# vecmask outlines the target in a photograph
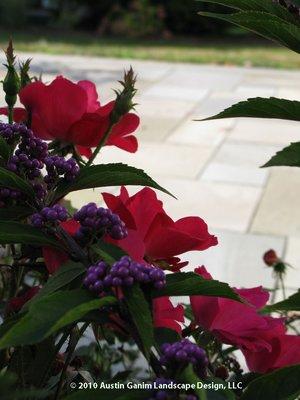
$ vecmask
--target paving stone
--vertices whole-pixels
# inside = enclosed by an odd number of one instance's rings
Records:
[[[141,143],[138,151],[133,154],[125,152],[117,148],[108,147],[104,148],[99,158],[103,163],[116,162],[122,162],[145,170],[153,178],[158,180],[162,177],[175,177],[191,179],[196,177],[207,161],[211,154],[213,148],[201,146],[201,147],[180,146],[160,143]]]
[[[272,169],[265,191],[258,208],[253,222],[251,227],[251,231],[269,234],[281,235],[300,236],[300,209],[299,205],[300,191],[300,171],[296,168],[287,168],[279,167]]]
[[[205,89],[199,89],[187,88],[183,86],[167,85],[162,83],[158,83],[160,84],[152,85],[151,87],[144,91],[143,95],[146,97],[151,96],[167,99],[177,99],[191,101],[199,101],[203,99],[208,95],[209,91]]]
[[[141,124],[137,136],[139,140],[144,141],[155,142],[164,141],[168,136],[170,134],[175,130],[177,126],[180,122],[180,118],[176,118],[158,117],[155,118],[143,115],[141,115]]]
[[[136,107],[136,109],[140,115],[144,116],[148,116],[154,118],[165,118],[174,119],[182,118],[193,110],[195,103],[191,101],[187,101],[164,99],[157,97],[148,97],[141,95],[136,97],[136,101],[138,104]]]
[[[284,248],[284,238],[273,236],[246,234],[242,234],[223,230],[211,230],[218,238],[218,245],[202,252],[189,252],[181,258],[189,261],[189,265],[184,270],[192,270],[198,266],[205,265],[207,269],[212,275],[216,279],[227,282],[236,287],[253,287],[262,285],[268,288],[273,288],[274,284],[274,279],[272,275],[272,270],[266,267],[262,260],[262,255],[271,248],[275,249],[278,255],[282,255]]]
[[[268,176],[268,169],[264,169],[258,168],[274,155],[281,147],[250,144],[239,143],[228,141],[226,141],[206,168],[202,174],[201,179],[207,181],[215,181],[250,185],[263,186]]]
[[[290,236],[287,240],[287,246],[285,255],[284,260],[292,266],[287,268],[285,280],[287,287],[292,288],[299,288],[300,284],[300,236]]]
[[[198,90],[208,89],[209,90],[230,90],[236,87],[241,81],[242,77],[241,70],[235,74],[226,71],[220,74],[220,71],[216,72],[213,70],[205,68],[198,68],[197,71],[190,71],[189,67],[182,66],[184,67],[177,67],[177,70],[169,74],[163,81],[165,84],[180,85],[184,88],[189,86],[194,88],[198,88]]]
[[[277,120],[249,118],[240,118],[230,133],[230,139],[248,142],[264,143],[275,144],[288,145],[292,142],[300,140],[300,128],[298,122]]]
[[[276,94],[276,89],[275,87],[256,85],[258,86],[250,85],[241,85],[236,89],[236,93],[245,97],[245,99],[249,98],[258,97],[268,97],[275,96]]]
[[[232,231],[245,232],[247,229],[261,194],[261,188],[239,185],[232,185],[221,183],[199,181],[195,182],[190,180],[165,179],[161,178],[159,183],[178,198],[178,201],[166,195],[160,194],[160,197],[164,199],[165,205],[171,216],[178,218],[189,215],[202,216],[211,228],[227,229]]]
[[[234,124],[233,120],[200,121],[199,121],[187,120],[187,121],[179,125],[175,131],[168,136],[167,142],[173,143],[195,145],[203,145],[216,146],[220,144],[230,129]]]

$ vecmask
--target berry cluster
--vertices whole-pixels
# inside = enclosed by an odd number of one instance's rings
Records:
[[[105,262],[101,261],[96,264],[89,267],[83,284],[90,290],[100,294],[105,288],[114,287],[125,287],[132,286],[135,282],[143,284],[152,284],[157,289],[162,289],[166,283],[164,272],[160,269],[149,265],[133,262],[128,256],[124,256],[118,261],[113,264],[110,270]]]
[[[14,144],[18,139],[19,141],[20,135],[23,133],[27,134],[26,133],[27,128],[24,125],[20,124],[11,124],[0,122],[0,136],[9,144]]]
[[[74,219],[79,222],[81,226],[75,236],[80,240],[89,240],[93,234],[100,235],[108,234],[112,238],[116,240],[120,240],[125,238],[128,233],[124,223],[118,215],[114,214],[111,210],[100,207],[98,209],[96,203],[89,203],[84,206],[74,214]]]
[[[48,188],[53,187],[57,182],[60,177],[63,177],[66,181],[70,182],[75,179],[79,172],[79,166],[74,158],[64,159],[66,158],[58,156],[47,156],[44,161],[46,166],[47,174],[44,179],[45,183],[46,183]]]
[[[16,124],[13,125],[7,124],[8,126],[5,131],[11,131],[15,138],[17,133],[16,128],[18,130],[20,141],[14,155],[11,156],[8,162],[7,167],[10,171],[17,173],[17,174],[26,176],[29,180],[33,180],[41,175],[41,171],[44,166],[44,160],[48,153],[48,148],[47,143],[38,138],[35,137],[32,131],[24,126]]]
[[[170,344],[168,343],[163,344],[161,348],[162,355],[160,359],[161,364],[167,367],[172,367],[175,365],[178,367],[184,367],[191,363],[197,373],[201,376],[203,376],[208,362],[205,351],[197,345],[193,343],[187,339],[182,339],[181,341]]]
[[[4,207],[9,203],[10,203],[15,200],[17,200],[21,198],[22,194],[20,191],[8,188],[2,187],[0,189],[0,207]]]
[[[32,225],[38,228],[44,227],[45,225],[50,223],[51,224],[58,222],[62,222],[67,220],[68,216],[67,210],[62,206],[58,204],[55,205],[51,207],[46,207],[44,208],[38,213],[33,214],[30,219]]]

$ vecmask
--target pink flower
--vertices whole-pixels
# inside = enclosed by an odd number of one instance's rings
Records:
[[[177,269],[187,264],[180,264],[177,256],[188,251],[197,250],[204,250],[217,244],[217,238],[209,233],[206,223],[200,217],[186,217],[174,222],[164,211],[162,202],[158,200],[155,191],[149,188],[144,188],[133,196],[130,197],[125,187],[122,187],[119,197],[107,193],[103,193],[103,197],[107,205],[113,212],[117,213],[125,224],[128,230],[128,235],[125,239],[115,242],[134,259],[139,262],[145,259],[151,262],[155,262],[164,261],[172,265]]]
[[[270,372],[276,369],[288,366],[300,364],[300,337],[295,335],[285,334],[277,334],[275,330],[269,334],[265,339],[269,345],[269,349],[261,349],[260,351],[252,352],[246,349],[242,350],[248,366],[251,371],[262,373]]]
[[[177,305],[175,308],[168,297],[162,297],[154,299],[153,304],[153,314],[154,326],[160,328],[168,328],[175,331],[180,334],[182,330],[180,323],[184,323],[184,309],[182,305]]]
[[[281,319],[277,318],[265,317],[258,314],[257,309],[265,305],[269,297],[268,293],[261,288],[263,287],[256,287],[258,288],[234,290],[248,303],[242,303],[232,300],[218,297],[196,296],[191,296],[191,305],[196,322],[205,329],[210,331],[214,334],[224,343],[235,345],[242,349],[247,349],[250,351],[257,351],[263,349],[271,350],[271,346],[261,333],[268,333],[274,329],[278,333],[284,333],[285,329]],[[195,272],[207,279],[212,279],[204,267],[196,268]]]
[[[286,329],[284,325],[284,319],[261,315],[257,312],[268,302],[269,294],[260,287],[248,289],[234,289],[247,303],[240,303],[229,299],[200,296],[191,296],[191,305],[196,322],[205,329],[210,331],[224,343],[230,344],[236,346],[241,349],[246,359],[247,365],[251,371],[263,373],[279,368],[300,363],[300,337],[286,334]],[[205,267],[196,268],[195,272],[207,279],[211,279],[211,275],[206,271]]]

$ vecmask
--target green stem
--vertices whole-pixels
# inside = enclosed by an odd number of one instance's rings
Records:
[[[114,125],[116,125],[111,123],[108,128],[99,142],[99,143],[93,153],[86,165],[86,167],[89,167],[93,162],[97,156],[102,147],[104,146],[111,132],[113,127]]]
[[[12,124],[13,122],[13,107],[9,106],[8,107],[8,120],[9,124]]]
[[[79,329],[76,327],[73,329],[70,335],[70,339],[68,348],[67,353],[68,351],[67,356],[61,374],[54,400],[58,400],[62,389],[64,384],[65,377],[67,369],[71,361],[72,357],[77,345],[79,340],[84,332],[87,328],[89,324],[90,323],[86,323]]]

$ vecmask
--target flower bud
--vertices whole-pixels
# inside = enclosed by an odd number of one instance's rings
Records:
[[[27,59],[26,61],[20,64],[20,73],[21,83],[20,81],[21,88],[23,88],[30,83],[31,83],[31,79],[29,75],[30,64],[32,59]]]
[[[267,266],[272,266],[280,261],[279,258],[276,253],[273,249],[269,249],[263,256],[263,260]]]
[[[115,92],[117,97],[115,103],[114,108],[110,116],[111,123],[114,124],[118,122],[122,116],[123,116],[133,109],[136,104],[133,103],[132,100],[137,91],[135,87],[136,80],[136,76],[134,74],[132,67],[128,71],[124,73],[124,77],[123,81],[119,81],[123,88],[122,90],[116,90]]]
[[[7,69],[7,73],[4,79],[3,84],[3,89],[5,93],[5,100],[11,110],[16,102],[18,93],[20,88],[20,80],[15,68],[15,61],[14,50],[12,45],[12,41],[10,39],[6,52],[6,56],[7,64],[5,64]]]

